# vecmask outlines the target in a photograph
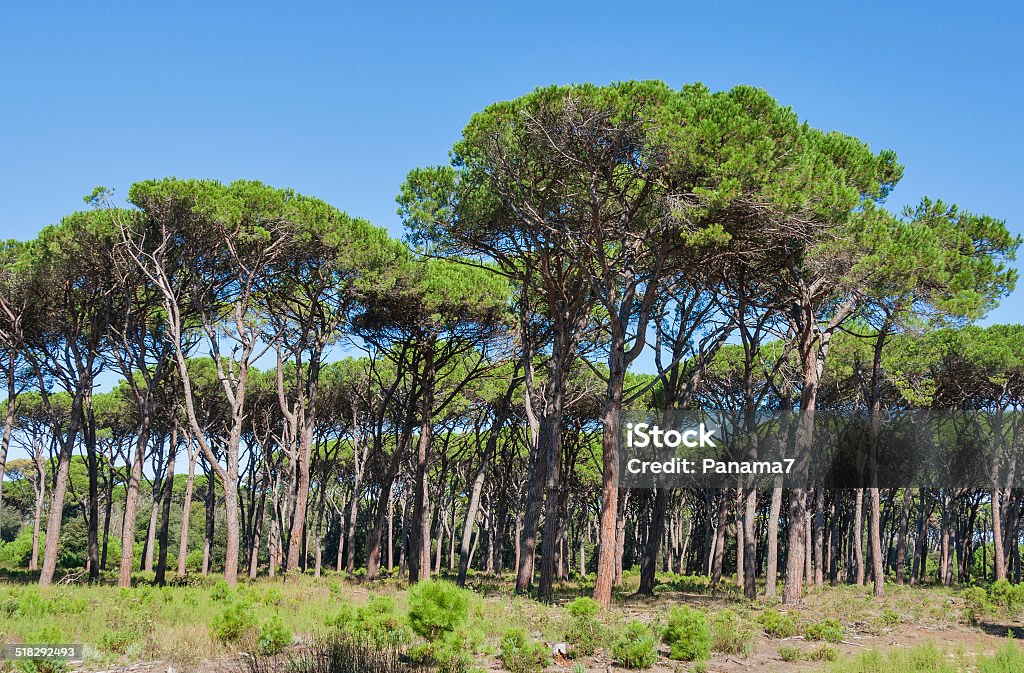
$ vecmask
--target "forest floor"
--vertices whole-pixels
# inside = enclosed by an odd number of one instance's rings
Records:
[[[659,644],[659,658],[650,670],[657,672],[822,671],[944,671],[948,669],[902,663],[900,657],[942,659],[953,671],[1024,671],[1021,662],[993,670],[983,662],[1007,645],[1009,637],[1024,637],[1024,601],[997,589],[887,586],[885,598],[873,599],[870,587],[843,585],[809,590],[800,607],[783,606],[775,599],[746,600],[728,580],[713,589],[704,577],[660,576],[655,598],[635,596],[638,577],[628,573],[611,609],[597,615],[606,635],[593,655],[573,661],[556,656],[548,671],[604,673],[621,668],[610,651],[614,639],[630,621],[640,621],[660,634],[672,607],[686,605],[704,612],[712,626],[715,648],[709,660],[697,663],[670,660],[668,645]],[[120,590],[111,585],[61,585],[39,590],[26,574],[0,574],[0,641],[7,643],[73,643],[85,645],[85,661],[68,665],[65,670],[146,673],[242,673],[246,668],[242,652],[253,649],[266,632],[289,641],[282,657],[302,648],[331,625],[331,618],[346,606],[364,606],[372,596],[388,596],[400,620],[407,610],[405,585],[394,579],[370,584],[336,575],[245,582],[233,590],[216,581],[196,577],[184,586],[151,587],[141,574],[133,590]],[[469,624],[478,635],[471,655],[477,667],[490,671],[503,670],[499,644],[510,628],[523,628],[531,639],[554,646],[565,639],[568,615],[563,605],[574,597],[590,593],[585,582],[560,585],[554,604],[512,594],[510,582],[476,576],[468,584],[478,596],[471,605]],[[784,625],[770,636],[764,624],[768,617],[783,618]],[[0,669],[14,670],[14,663],[0,661]]]

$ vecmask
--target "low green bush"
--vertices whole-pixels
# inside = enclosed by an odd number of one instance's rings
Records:
[[[1024,588],[1011,584],[1007,579],[1000,579],[993,583],[988,590],[988,596],[991,601],[999,607],[1008,608],[1015,608],[1024,603]]]
[[[408,615],[410,625],[417,634],[431,641],[435,641],[445,634],[453,632],[465,622],[468,616],[469,592],[449,582],[437,580],[429,580],[416,583],[410,588],[408,594],[409,611]]]
[[[670,646],[670,658],[677,660],[688,661],[701,660],[709,657],[712,649],[712,637],[711,630],[706,617],[702,612],[685,606],[679,606],[671,609],[668,616],[668,622],[662,637],[663,641]]]
[[[24,526],[15,539],[8,542],[0,541],[0,567],[17,568],[23,568],[27,566],[31,557],[32,541],[32,528],[29,526]]]
[[[905,649],[897,648],[887,650],[884,654],[876,649],[837,661],[827,669],[832,673],[958,673],[959,669],[956,662],[949,658],[946,653],[939,649],[931,642]],[[1012,670],[995,669],[984,673],[1011,673]]]
[[[635,670],[650,668],[657,660],[656,641],[649,627],[638,621],[632,621],[624,630],[614,644],[612,652],[615,659],[624,668]]]
[[[505,668],[512,673],[537,673],[551,664],[552,659],[550,649],[542,643],[532,642],[528,639],[525,630],[517,628],[508,631],[501,642],[500,652]]]
[[[992,656],[980,655],[975,662],[978,673],[1019,673],[1024,672],[1024,648],[1012,641],[1004,644]]]
[[[292,639],[291,631],[285,626],[279,615],[273,615],[270,619],[266,621],[260,626],[257,646],[261,654],[270,655],[278,653],[290,644]]]
[[[800,647],[795,647],[792,645],[778,645],[778,658],[785,662],[798,662],[804,658],[804,653],[800,652]]]
[[[773,608],[768,608],[762,614],[758,616],[757,621],[762,627],[766,636],[778,639],[788,638],[796,635],[799,631],[796,623],[792,616],[787,614],[783,614]]]
[[[370,597],[366,605],[356,608],[344,602],[339,611],[327,617],[325,626],[336,629],[340,632],[367,639],[376,646],[398,646],[409,641],[409,630],[404,620],[397,614],[394,600],[391,596],[375,595]]]
[[[217,639],[226,644],[237,644],[256,630],[257,626],[257,621],[249,605],[239,601],[229,602],[225,608],[214,616],[210,624],[210,630]]]
[[[826,643],[823,643],[809,651],[803,656],[809,661],[835,661],[838,657],[838,650],[833,646]]]
[[[222,580],[218,580],[210,589],[210,598],[214,601],[222,602],[231,599],[234,595],[234,593],[226,581]]]
[[[421,643],[410,649],[408,655],[410,661],[419,666],[435,668],[438,673],[468,673],[472,668],[473,660],[465,648],[464,643],[458,633],[453,631],[445,634],[440,638]]]
[[[104,630],[100,636],[99,643],[101,649],[112,654],[125,654],[129,648],[140,640],[141,636],[131,628],[119,628],[117,629]]]
[[[593,655],[604,634],[604,629],[596,617],[599,610],[599,604],[590,597],[579,597],[566,605],[566,610],[569,616],[569,621],[564,633],[565,641],[572,646],[568,653],[570,657],[589,656]]]
[[[30,618],[43,617],[51,614],[51,602],[42,596],[38,589],[30,588],[23,592],[17,602],[15,614],[20,617]]]
[[[712,643],[712,650],[727,654],[737,654],[746,657],[750,652],[752,635],[748,626],[739,615],[729,610],[723,610],[714,616],[711,621]]]
[[[824,641],[830,643],[837,643],[841,642],[845,634],[845,629],[839,621],[832,618],[806,625],[804,635],[808,640],[817,641]]]
[[[201,549],[197,549],[188,553],[186,557],[186,571],[197,573],[202,570],[203,552]]]

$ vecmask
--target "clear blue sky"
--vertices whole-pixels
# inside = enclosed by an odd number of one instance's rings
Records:
[[[410,6],[279,3],[12,3],[4,8],[0,34],[0,236],[24,239],[82,205],[81,197],[100,184],[124,193],[134,180],[164,176],[256,179],[312,194],[400,233],[393,197],[408,169],[441,161],[471,114],[488,104],[551,83],[657,78],[676,86],[699,80],[718,90],[742,83],[763,87],[813,125],[857,135],[877,149],[892,147],[906,166],[906,176],[891,201],[899,206],[927,193],[1007,220],[1013,231],[1024,231],[1021,197],[1023,62],[1020,45],[1024,11],[1016,4],[886,3],[636,4],[565,3],[550,1],[539,3],[419,3]],[[1024,306],[1023,287],[988,320],[1014,323]]]

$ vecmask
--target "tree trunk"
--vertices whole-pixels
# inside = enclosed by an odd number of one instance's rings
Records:
[[[623,335],[614,335],[610,345],[609,360],[609,374],[606,399],[604,406],[602,443],[603,459],[603,470],[600,524],[600,544],[594,592],[594,599],[605,609],[610,607],[612,589],[616,574],[615,563],[617,552],[616,536],[618,520],[619,461],[618,452],[619,430],[626,365]]]
[[[193,449],[190,444],[188,448],[189,456],[189,465],[182,514],[182,519],[179,544],[177,571],[179,575],[184,576],[187,571],[186,563],[188,550],[189,527],[192,495],[194,487],[195,467],[199,452],[198,448]]]
[[[16,413],[16,402],[18,391],[16,377],[18,352],[16,348],[8,347],[6,374],[8,396],[3,428],[2,440],[0,440],[0,512],[2,512],[2,493],[6,464]]]
[[[852,527],[854,559],[855,584],[862,585],[865,583],[865,561],[864,557],[862,533],[863,529],[863,504],[864,488],[858,488],[855,492],[855,500]]]
[[[37,442],[33,459],[36,471],[35,505],[34,510],[32,546],[29,567],[30,572],[38,569],[38,551],[42,513],[45,500],[46,477],[45,465],[42,455],[42,448]]]
[[[904,488],[902,506],[900,516],[895,560],[896,566],[896,582],[899,584],[905,584],[905,576],[906,554],[908,530],[913,498],[911,488]]]
[[[88,469],[88,524],[87,559],[90,581],[98,581],[100,568],[99,549],[99,471],[96,436],[96,424],[92,401],[92,390],[86,393],[84,408],[86,419],[84,430]]]
[[[473,529],[479,508],[481,494],[488,465],[489,456],[485,448],[485,453],[475,475],[471,489],[463,526],[459,551],[458,577],[457,582],[459,586],[465,586],[470,560],[470,553]],[[488,444],[491,444],[491,437],[488,437]]]
[[[812,533],[814,548],[814,585],[819,588],[823,586],[824,580],[824,558],[825,554],[824,537],[824,490],[820,485],[815,488]]]
[[[155,582],[162,586],[165,582],[165,578],[167,558],[169,529],[169,522],[173,491],[175,462],[177,451],[177,427],[175,427],[171,435],[168,460],[164,481],[161,506],[161,519],[158,537],[159,550],[155,576]]]
[[[207,471],[207,490],[205,500],[205,532],[203,556],[202,573],[205,576],[211,572],[211,558],[212,548],[214,540],[216,508],[215,475],[212,470]]]
[[[744,488],[743,508],[743,536],[744,546],[743,565],[742,569],[744,594],[747,599],[754,599],[757,595],[756,582],[757,560],[757,535],[756,526],[757,492],[752,478]]]
[[[653,596],[656,579],[656,561],[658,549],[664,536],[665,520],[669,497],[669,489],[665,487],[656,487],[654,500],[652,508],[651,521],[648,531],[640,566],[640,582],[638,591],[639,595]],[[586,573],[581,569],[581,575]],[[580,547],[582,555],[582,543]]]
[[[409,532],[409,583],[430,579],[430,528],[428,482],[428,460],[432,437],[432,416],[434,400],[434,358],[433,343],[424,352],[424,380],[420,414],[421,418],[420,433],[415,460],[414,493],[412,516]]]
[[[772,498],[770,506],[770,512],[767,527],[767,549],[765,591],[766,596],[772,597],[776,595],[778,575],[778,561],[779,519],[781,510],[783,490],[779,485],[772,489]]]
[[[72,403],[69,425],[66,436],[61,439],[56,478],[51,495],[51,502],[47,519],[42,567],[39,580],[39,586],[47,586],[51,584],[55,573],[64,504],[69,478],[72,453],[81,418],[84,389],[81,386]]]

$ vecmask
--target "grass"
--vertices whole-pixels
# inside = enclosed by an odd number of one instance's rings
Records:
[[[703,578],[661,575],[654,599],[633,596],[634,575],[628,575],[610,610],[582,609],[582,602],[567,609],[570,599],[588,594],[589,579],[560,584],[553,604],[514,594],[509,580],[472,576],[465,623],[446,626],[447,650],[432,649],[435,664],[441,656],[457,655],[484,668],[503,667],[502,642],[514,630],[527,656],[515,657],[508,645],[505,652],[518,668],[533,668],[542,652],[526,651],[529,644],[563,642],[575,621],[584,622],[594,648],[576,659],[583,673],[614,657],[635,668],[674,666],[667,648],[652,653],[650,641],[666,633],[671,608],[686,606],[704,626],[711,653],[709,662],[685,664],[715,670],[715,659],[767,655],[774,663],[813,662],[814,669],[845,673],[940,673],[957,670],[967,673],[1024,673],[1024,653],[1013,641],[988,654],[949,653],[932,645],[861,652],[840,643],[846,637],[897,634],[912,624],[959,625],[952,632],[969,628],[988,612],[1019,616],[1024,605],[1002,586],[994,590],[891,586],[882,601],[872,601],[869,587],[843,586],[810,591],[802,608],[781,607],[771,600],[749,602],[727,587],[713,587]],[[218,581],[191,576],[186,586],[154,587],[141,575],[135,588],[123,591],[109,584],[38,587],[28,581],[0,581],[0,638],[9,643],[67,642],[86,645],[86,668],[159,660],[184,670],[240,652],[297,653],[291,642],[309,643],[343,623],[373,624],[386,644],[411,648],[431,645],[415,633],[406,584],[393,578],[369,584],[330,573],[318,579],[310,576],[245,581],[233,589]],[[444,621],[446,610],[430,618]]]

